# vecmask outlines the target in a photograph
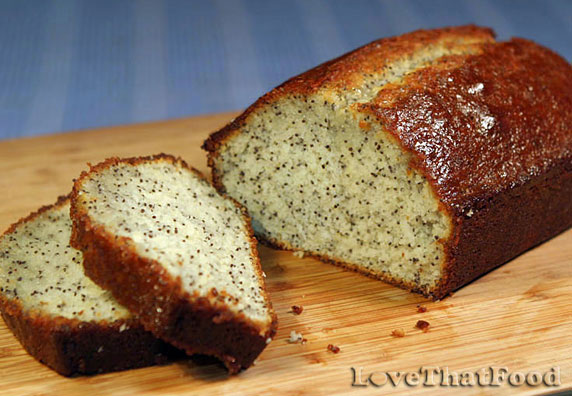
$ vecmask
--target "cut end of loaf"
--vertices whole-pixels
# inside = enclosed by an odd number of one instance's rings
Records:
[[[303,251],[361,272],[415,289],[429,295],[442,280],[445,255],[443,244],[450,232],[449,219],[441,209],[428,181],[410,165],[411,157],[401,149],[394,139],[369,118],[317,96],[302,97],[296,96],[284,98],[250,116],[249,126],[244,126],[228,145],[222,147],[215,162],[215,172],[221,175],[220,183],[227,193],[249,208],[255,233],[279,247]]]

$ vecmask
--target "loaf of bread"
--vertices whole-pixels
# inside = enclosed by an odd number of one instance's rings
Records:
[[[374,42],[299,75],[265,95],[227,126],[210,136],[203,146],[208,152],[215,186],[248,208],[256,235],[277,247],[301,251],[437,299],[543,241],[572,226],[572,67],[567,61],[551,51],[523,38],[496,43],[492,30],[470,26],[416,32]]]
[[[275,335],[276,319],[266,292],[255,240],[246,211],[234,201],[221,195],[195,170],[179,159],[166,155],[126,159],[110,159],[82,173],[74,185],[71,201],[71,216],[73,221],[72,246],[83,251],[86,274],[102,287],[111,291],[115,298],[136,314],[146,328],[160,338],[184,350],[189,354],[197,353],[217,356],[233,374],[250,366]]]
[[[139,322],[107,292],[96,285],[83,274],[82,254],[69,245],[71,230],[69,197],[61,197],[55,205],[44,207],[13,225],[0,238],[0,309],[5,322],[26,350],[37,359],[63,375],[98,373],[145,366],[166,361],[168,356],[176,356],[176,350],[145,331]]]

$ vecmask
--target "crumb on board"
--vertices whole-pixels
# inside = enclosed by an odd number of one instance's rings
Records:
[[[391,332],[391,336],[396,337],[404,337],[405,335],[405,333],[403,329],[401,328],[397,329],[396,329]]]
[[[299,305],[293,305],[291,308],[293,313],[297,315],[300,315],[303,311],[303,306]]]
[[[305,253],[304,251],[303,251],[294,251],[293,254],[294,256],[302,259],[303,257],[304,259]]]
[[[306,344],[307,340],[308,339],[304,338],[302,334],[297,332],[293,330],[290,334],[290,338],[288,340],[289,343],[297,343]]]
[[[430,325],[429,322],[422,320],[417,321],[417,322],[415,326],[416,328],[421,330],[424,332],[428,332],[429,330]]]
[[[340,348],[339,347],[332,344],[328,344],[327,349],[331,352],[335,354],[339,353],[340,352]]]
[[[417,311],[418,313],[422,313],[427,312],[427,308],[426,307],[421,305],[417,305]]]

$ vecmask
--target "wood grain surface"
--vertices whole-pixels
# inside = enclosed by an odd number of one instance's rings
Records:
[[[572,230],[568,231],[484,276],[442,301],[434,302],[385,284],[310,258],[298,258],[291,253],[260,247],[261,261],[267,276],[268,288],[279,319],[279,331],[275,339],[262,354],[254,367],[230,378],[220,364],[210,358],[196,357],[161,366],[88,377],[64,378],[29,357],[4,325],[0,322],[0,395],[87,395],[278,394],[325,394],[344,393],[369,394],[459,394],[459,387],[389,385],[361,387],[352,386],[352,368],[362,367],[365,374],[377,372],[373,379],[379,382],[384,379],[378,372],[418,371],[422,366],[447,366],[450,371],[473,371],[493,365],[506,367],[511,371],[545,371],[557,365],[560,369],[561,387],[535,386],[463,387],[463,394],[539,394],[572,388]],[[234,113],[0,142],[0,226],[2,230],[40,205],[52,203],[60,195],[70,192],[73,178],[90,162],[96,163],[110,156],[134,156],[165,152],[180,156],[202,171],[206,171],[206,156],[199,147],[208,133],[227,122]],[[287,343],[292,330],[302,333],[307,340],[305,345]],[[430,322],[430,329],[427,333],[414,328],[418,319]],[[291,313],[291,305],[303,305],[302,315]],[[341,351],[335,354],[327,350],[328,343],[339,346]],[[404,329],[405,337],[390,336],[395,329]],[[418,313],[417,304],[425,306],[428,312]]]

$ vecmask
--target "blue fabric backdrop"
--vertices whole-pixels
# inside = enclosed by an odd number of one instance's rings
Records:
[[[100,0],[84,1],[62,0],[0,0],[0,139],[54,132],[210,113],[244,108],[263,93],[284,80],[317,64],[377,38],[403,33],[414,29],[473,23],[494,27],[500,39],[518,36],[532,39],[557,51],[570,61],[572,57],[572,0],[453,1],[445,0],[366,0],[342,1],[308,0],[286,1],[253,0],[203,1]]]

